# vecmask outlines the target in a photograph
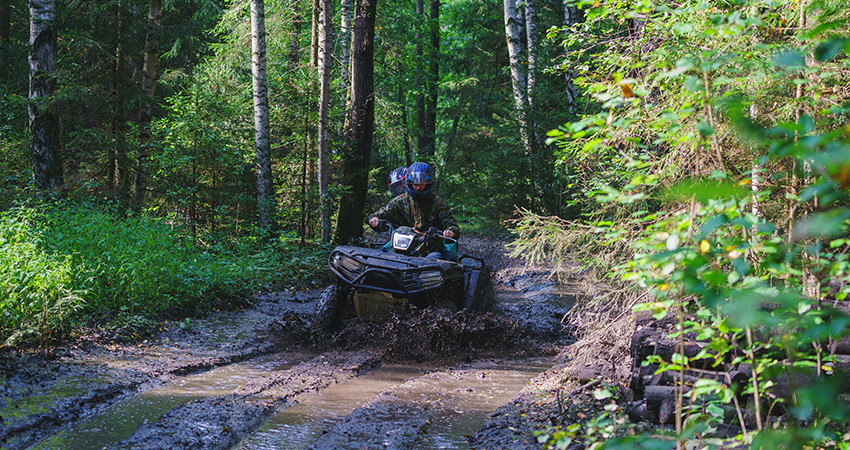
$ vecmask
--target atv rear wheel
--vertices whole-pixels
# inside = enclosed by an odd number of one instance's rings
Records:
[[[338,285],[333,285],[326,288],[322,293],[321,297],[316,306],[313,315],[313,319],[310,328],[310,333],[312,337],[319,337],[330,333],[336,330],[343,310],[344,303],[348,296],[348,290]]]

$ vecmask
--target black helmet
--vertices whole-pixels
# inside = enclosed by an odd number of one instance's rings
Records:
[[[407,171],[407,167],[402,167],[397,168],[390,172],[388,179],[388,186],[391,193],[394,197],[400,194],[404,191],[404,182]]]
[[[407,173],[405,179],[408,193],[418,200],[430,193],[435,178],[433,168],[428,164],[424,162],[415,162],[407,169]],[[416,184],[426,184],[427,186],[425,190],[421,192],[414,191],[410,186]]]

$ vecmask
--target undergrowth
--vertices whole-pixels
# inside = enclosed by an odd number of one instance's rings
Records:
[[[161,317],[182,318],[245,302],[252,292],[274,285],[311,283],[324,269],[325,249],[300,250],[285,239],[263,240],[249,236],[216,241],[189,236],[163,220],[143,215],[124,217],[110,213],[91,205],[56,202],[12,209],[0,214],[0,279],[3,299],[0,303],[0,339],[7,347],[61,339],[76,329],[97,324],[134,333],[143,330],[152,319]]]

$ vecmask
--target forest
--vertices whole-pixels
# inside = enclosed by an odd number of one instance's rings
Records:
[[[0,7],[0,171],[0,338],[9,349],[58,343],[92,327],[107,327],[129,335],[144,333],[158,317],[182,317],[236,305],[241,294],[288,283],[317,283],[330,247],[362,238],[366,215],[391,199],[384,183],[391,169],[424,160],[437,168],[436,188],[452,207],[463,232],[509,237],[514,254],[529,261],[581,266],[609,285],[595,300],[678,318],[677,335],[699,335],[711,344],[693,359],[751,363],[754,383],[742,389],[770,406],[755,409],[757,427],[734,438],[739,445],[756,448],[849,448],[847,403],[818,401],[848,394],[839,380],[835,347],[847,334],[850,261],[850,122],[850,10],[842,0],[682,0],[678,1],[510,0],[249,0],[127,0],[2,0]],[[693,422],[675,424],[677,449],[693,434],[707,433],[735,394],[728,384],[715,380],[690,391],[705,400],[675,407],[694,408]],[[771,415],[775,379],[794,371],[816,374],[783,415]],[[607,448],[636,448],[636,436],[603,417],[598,428]],[[555,430],[541,437],[541,444],[563,449],[583,430]],[[684,373],[692,359],[679,355],[658,370]],[[642,439],[643,448],[669,448],[669,440]]]

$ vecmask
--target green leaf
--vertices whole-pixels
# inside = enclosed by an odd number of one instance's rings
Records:
[[[708,137],[714,134],[715,130],[707,121],[701,120],[696,124],[696,128],[703,137]]]
[[[834,37],[822,43],[816,47],[814,52],[815,58],[819,61],[828,61],[839,55],[842,51],[846,53],[850,53],[850,38],[842,37]]]

